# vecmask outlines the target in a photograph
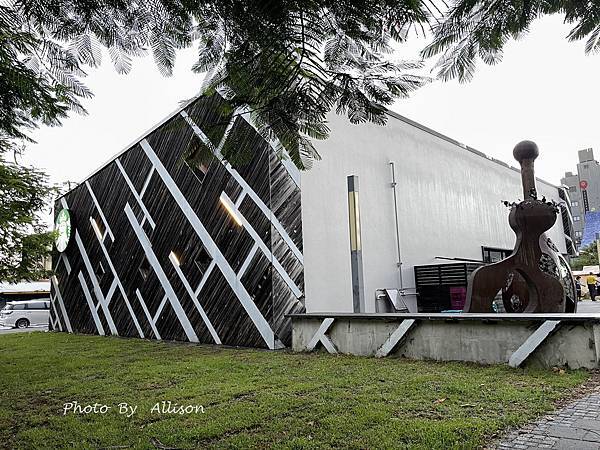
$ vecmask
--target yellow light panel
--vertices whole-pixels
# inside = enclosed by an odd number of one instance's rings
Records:
[[[220,201],[221,203],[232,218],[239,226],[243,226],[243,223],[237,212],[234,208],[234,207],[226,197],[224,193],[222,193],[220,197]]]

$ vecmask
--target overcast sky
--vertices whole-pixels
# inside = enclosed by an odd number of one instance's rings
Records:
[[[596,111],[600,103],[600,91],[597,87],[600,70],[600,56],[584,56],[583,42],[569,43],[565,38],[570,26],[563,25],[561,16],[554,16],[537,21],[528,35],[518,42],[512,42],[506,47],[503,62],[491,67],[480,64],[473,80],[467,84],[435,82],[418,91],[410,99],[398,101],[391,109],[493,157],[513,164],[512,149],[517,142],[524,139],[534,140],[540,146],[540,156],[536,163],[537,175],[557,185],[566,170],[575,170],[578,149],[598,147],[596,159],[600,158],[600,128]],[[195,57],[195,50],[191,49],[179,54],[174,76],[167,78],[161,76],[150,58],[136,61],[130,75],[117,75],[107,57],[100,69],[90,69],[85,82],[95,94],[94,98],[83,103],[90,113],[86,116],[73,115],[57,128],[41,128],[33,134],[38,144],[31,145],[22,162],[47,170],[54,182],[79,181],[124,148],[177,107],[180,101],[190,98],[198,92],[203,76],[192,73],[190,69]],[[402,57],[411,58],[416,43],[411,43]]]

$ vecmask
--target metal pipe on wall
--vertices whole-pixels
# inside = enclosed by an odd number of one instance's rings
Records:
[[[389,162],[391,170],[392,180],[391,186],[393,191],[394,208],[397,249],[398,263],[397,261],[399,284],[399,289],[402,290],[404,289],[403,282],[402,269],[401,246],[400,240],[398,212],[397,199],[395,169],[395,163],[392,161]]]

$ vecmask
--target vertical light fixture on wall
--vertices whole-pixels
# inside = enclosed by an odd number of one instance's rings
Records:
[[[230,201],[225,192],[221,192],[220,201],[223,206],[230,216],[238,226],[243,226],[243,223],[241,219],[238,214],[236,206]]]
[[[180,259],[174,251],[171,251],[169,255],[169,259],[173,262],[172,263],[178,267],[181,265]]]
[[[359,201],[358,176],[352,175],[347,177],[348,183],[349,228],[350,232],[351,267],[353,302],[353,311],[356,313],[365,312],[364,283],[363,276],[362,250]]]
[[[99,239],[102,241],[104,237],[103,234],[103,232],[101,231],[97,221],[92,217],[90,217],[90,220],[92,227],[98,238]]]

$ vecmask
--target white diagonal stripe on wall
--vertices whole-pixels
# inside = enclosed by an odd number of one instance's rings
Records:
[[[177,262],[170,258],[170,260],[183,284],[188,294],[191,298],[200,314],[212,337],[216,344],[220,344],[222,343],[217,333],[196,296],[188,281]]]
[[[105,305],[103,293],[101,291],[99,284],[84,246],[79,234],[77,230],[75,230],[75,240],[87,271],[90,279],[92,282],[94,292],[96,297],[101,304],[106,319],[112,334],[118,335],[117,331],[107,306]],[[62,206],[66,209],[68,209],[68,205],[64,196],[61,200]]]
[[[57,328],[62,332],[63,330],[62,325],[60,321],[58,316],[57,305],[57,297],[52,295],[50,296],[54,312],[55,319],[54,320],[53,325],[53,329],[56,330]]]
[[[237,274],[237,278],[241,281],[241,279],[246,271],[255,255],[258,250],[259,247],[257,242],[255,242],[249,252],[247,256]]]
[[[57,326],[57,317],[56,312],[54,312],[55,318],[54,320],[52,317],[52,315],[50,315],[49,320],[51,327],[52,325],[52,330],[55,331],[58,329],[60,331],[62,331],[62,328],[59,323]],[[54,300],[51,296],[51,301],[55,301]]]
[[[85,184],[93,201],[93,202],[97,209],[101,219],[103,222],[105,227],[113,242],[115,241],[115,237],[110,229],[108,222],[105,217],[96,197],[90,185],[89,181],[85,180]]]
[[[71,266],[66,255],[63,252],[60,257],[59,262],[62,261],[65,266],[68,275],[70,275],[71,271]]]
[[[275,338],[274,333],[266,319],[262,315],[260,311],[242,284],[238,281],[235,273],[217,246],[168,172],[150,146],[146,139],[139,142],[144,151],[152,163],[163,182],[166,186],[200,239],[207,251],[219,268],[222,274],[236,295],[238,299],[255,325],[269,348],[272,349],[275,347]]]
[[[143,212],[146,218],[150,224],[153,229],[155,228],[155,223],[149,213],[141,198],[132,183],[125,170],[118,159],[115,159],[115,162],[122,174],[126,182]]]
[[[244,227],[267,258],[272,262],[273,266],[289,287],[297,298],[302,297],[302,292],[288,274],[278,260],[272,253],[260,237],[240,211],[236,209],[234,204],[224,191],[221,193],[221,199],[230,205],[228,206],[233,209],[241,220]]]
[[[283,158],[280,158],[280,161],[290,176],[293,182],[299,187],[301,182],[301,176],[300,171],[297,167],[293,162],[284,147],[280,144],[279,140],[275,137],[272,142],[268,143],[277,155],[278,151],[275,145],[279,144],[279,146],[284,152]],[[246,110],[246,111],[241,114],[241,116],[258,134],[258,129],[252,121],[251,119],[250,112]]]
[[[300,171],[297,167],[291,160],[288,153],[275,137],[273,141],[267,142],[276,154],[279,153],[277,143],[284,153],[283,158],[280,158],[281,163],[288,173],[293,182],[299,187],[301,183],[301,176]],[[251,119],[249,109],[248,107],[241,107],[235,110],[233,116],[240,116],[259,134],[257,128]],[[191,124],[194,123],[185,110],[181,110],[180,115]]]
[[[161,340],[161,337],[149,312],[142,296],[137,287],[135,292],[137,297],[151,327],[155,335],[158,340]]]
[[[127,308],[133,321],[140,338],[144,338],[144,334],[140,326],[134,311],[130,303],[127,295],[114,266],[104,243],[103,240],[95,234],[107,262],[120,291]],[[113,235],[108,222],[106,222],[106,229],[108,233],[110,231],[111,236]],[[97,202],[96,207],[101,215],[104,216],[103,212]],[[92,186],[88,186],[89,191],[93,196]],[[108,297],[109,301],[112,296],[112,292]],[[98,310],[99,304],[96,307]]]
[[[236,208],[239,208],[244,199],[246,195],[246,191],[244,190],[242,190],[242,191],[236,200],[235,204]]]
[[[221,145],[215,147],[210,140],[198,126],[193,121],[185,111],[181,111],[180,114],[184,119],[188,123],[195,133],[211,150],[219,160],[223,163],[223,158],[220,152]],[[230,121],[227,126],[222,139],[223,140],[226,138],[234,123],[234,121]]]
[[[93,301],[86,282],[82,272],[80,271],[78,275],[79,280],[81,285],[87,302],[98,332],[101,336],[105,334],[104,329],[98,315],[97,311],[97,307],[94,306]]]
[[[54,315],[55,317],[56,318],[52,319],[52,315],[50,315],[50,323],[52,326],[52,330],[55,331],[57,330],[62,332],[62,327],[59,321],[58,320],[58,316],[56,311],[54,311]],[[55,302],[53,301],[55,301],[51,296],[51,301]]]
[[[116,281],[124,301],[132,319],[140,337],[144,339],[144,334],[140,326],[136,316],[130,303],[127,295],[114,266],[106,248],[103,242],[98,238],[100,245],[110,269]]]
[[[167,294],[165,294],[162,299],[152,319],[152,320],[155,325],[160,316],[168,298]]]
[[[51,277],[52,284],[55,290],[55,297],[58,301],[67,330],[72,333],[72,329],[69,318],[67,314],[63,299],[58,285],[58,281],[55,275]],[[60,318],[59,321],[60,324]]]
[[[151,168],[147,176],[139,195],[140,195],[140,198],[143,199],[145,192],[149,184],[151,179],[154,172],[154,167],[151,167]]]
[[[180,113],[192,128],[198,137],[204,141],[215,153],[223,165],[230,174],[240,185],[243,189],[242,195],[249,195],[262,212],[272,224],[284,240],[297,259],[303,264],[303,256],[285,229],[273,213],[254,191],[251,188],[241,175],[227,162],[222,160],[221,151],[229,130],[233,124],[233,120],[230,124],[219,146],[215,149],[208,138],[185,112]]]
[[[303,254],[297,247],[283,226],[271,210],[262,200],[233,166],[229,162],[221,161],[230,174],[238,183],[242,187],[243,191],[240,195],[245,194],[251,198],[265,216],[275,228],[286,243],[292,252],[300,262],[303,265]],[[218,148],[216,153],[221,154],[221,150],[225,142],[226,137],[225,135]]]
[[[151,244],[137,220],[128,202],[125,207],[125,212],[130,223],[145,253],[147,260],[153,268],[166,294],[168,295],[170,303],[189,341],[198,343],[198,339],[189,320],[186,315],[169,281],[152,249]]]
[[[111,334],[118,335],[118,333],[107,305],[106,304],[104,296],[100,288],[99,283],[94,272],[90,261],[82,241],[78,232],[76,230],[75,239],[79,249],[87,271],[92,283],[93,289],[96,297],[100,303],[109,327]]]
[[[118,279],[114,278],[105,297],[105,301],[107,305],[110,305],[110,302],[117,286],[118,285],[117,280]],[[99,308],[99,302],[96,306],[96,310],[100,309]]]
[[[210,274],[214,268],[216,264],[213,258],[210,263],[203,276],[197,288],[194,292],[195,295],[198,296],[203,287],[207,280]]]
[[[115,277],[112,282],[111,285],[105,299],[107,306],[109,305],[115,290],[117,286],[117,280]]]

